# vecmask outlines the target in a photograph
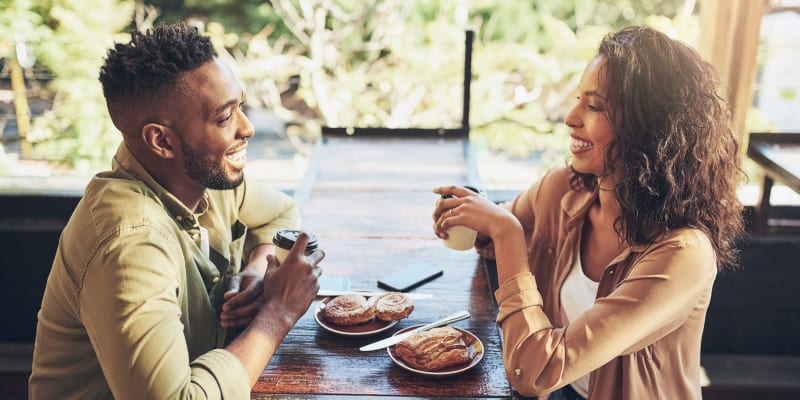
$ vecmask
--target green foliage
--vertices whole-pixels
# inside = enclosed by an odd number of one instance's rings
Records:
[[[28,12],[35,12],[40,19],[38,27],[42,33],[34,43],[39,61],[51,71],[54,77],[47,88],[53,104],[51,110],[35,120],[29,138],[35,145],[33,149],[35,158],[65,162],[79,173],[89,173],[107,165],[110,158],[120,141],[120,136],[108,118],[100,85],[97,78],[103,57],[116,38],[120,39],[118,32],[130,23],[134,5],[132,0],[96,2],[91,0],[35,0],[27,2]]]
[[[629,24],[648,24],[692,38],[694,24],[678,17],[684,5],[694,3],[686,0],[539,0],[535,1],[447,0],[151,0],[146,3],[157,8],[158,21],[168,22],[190,18],[202,18],[222,57],[232,66],[246,86],[248,107],[268,108],[290,123],[302,140],[314,140],[322,125],[344,127],[455,127],[460,125],[463,75],[464,32],[468,27],[475,30],[471,112],[472,137],[487,148],[505,152],[511,157],[528,157],[533,154],[547,162],[563,162],[563,154],[552,149],[566,150],[567,130],[561,121],[571,105],[580,75],[604,33]],[[48,87],[54,104],[51,112],[34,120],[35,153],[41,158],[60,160],[88,172],[105,165],[120,139],[107,116],[97,76],[104,55],[114,39],[126,41],[125,29],[147,27],[155,13],[143,18],[140,1],[128,0],[0,0],[7,11],[0,15],[0,37],[8,38],[11,32],[28,32],[40,60],[56,77]],[[7,57],[9,43],[0,40],[0,56]]]
[[[469,26],[477,31],[474,48],[471,112],[472,138],[492,149],[506,152],[513,157],[535,156],[562,163],[568,140],[566,128],[561,122],[573,103],[577,83],[588,60],[595,54],[600,38],[607,32],[626,25],[658,23],[658,28],[688,33],[691,24],[674,18],[684,1],[647,1],[543,0],[532,2],[476,0],[471,2],[410,0],[357,1],[273,0],[271,20],[257,36],[212,24],[208,25],[220,44],[228,48],[247,86],[249,105],[275,110],[283,118],[296,122],[311,121],[309,131],[321,125],[340,127],[454,127],[460,125],[463,74],[464,30]],[[300,88],[287,96],[288,83],[292,75],[300,76]],[[668,13],[669,17],[653,18],[647,13]],[[302,110],[290,105],[302,102]]]

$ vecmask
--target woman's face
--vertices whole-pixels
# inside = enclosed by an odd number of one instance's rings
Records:
[[[566,117],[565,122],[571,129],[570,133],[571,141],[570,150],[573,156],[572,167],[580,173],[592,174],[599,177],[605,175],[605,164],[606,148],[614,137],[607,111],[608,105],[605,98],[605,89],[603,85],[606,56],[598,54],[587,66],[580,81],[578,101]]]

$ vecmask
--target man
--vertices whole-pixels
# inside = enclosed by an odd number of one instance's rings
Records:
[[[247,141],[255,132],[242,110],[243,92],[229,68],[218,59],[210,40],[184,24],[162,25],[145,33],[133,32],[129,44],[117,44],[109,52],[99,75],[110,115],[123,137],[111,170],[93,177],[61,237],[40,309],[29,390],[32,399],[246,398],[282,339],[308,308],[318,291],[319,263],[325,253],[302,254],[309,237],[303,233],[281,266],[274,257],[271,238],[280,227],[299,227],[299,212],[291,198],[276,190],[263,188],[244,177]],[[226,344],[226,332],[228,328],[244,328],[236,338]]]

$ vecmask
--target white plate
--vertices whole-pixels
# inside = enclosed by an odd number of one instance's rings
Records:
[[[376,318],[369,322],[361,324],[346,326],[333,324],[325,320],[321,313],[322,310],[325,306],[333,297],[326,297],[320,301],[314,313],[314,317],[318,325],[324,329],[337,334],[348,336],[367,336],[376,334],[387,330],[397,325],[399,321],[384,321]]]
[[[409,371],[422,375],[433,377],[445,377],[459,374],[465,372],[474,367],[481,361],[484,355],[483,344],[479,338],[470,332],[456,327],[452,327],[471,337],[474,341],[468,348],[471,354],[475,354],[470,362],[450,367],[437,371],[425,371],[416,369],[406,364],[398,357],[394,353],[395,346],[391,346],[387,348],[387,352],[390,358],[399,366]],[[422,325],[415,325],[400,330],[394,333],[393,336],[418,327]]]

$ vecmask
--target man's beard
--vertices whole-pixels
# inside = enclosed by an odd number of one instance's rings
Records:
[[[199,183],[210,189],[224,190],[235,188],[241,184],[243,180],[243,173],[239,173],[233,177],[229,177],[222,163],[212,159],[205,159],[195,152],[183,141],[181,144],[182,151],[185,157],[185,163],[184,167],[188,175],[193,179]]]

